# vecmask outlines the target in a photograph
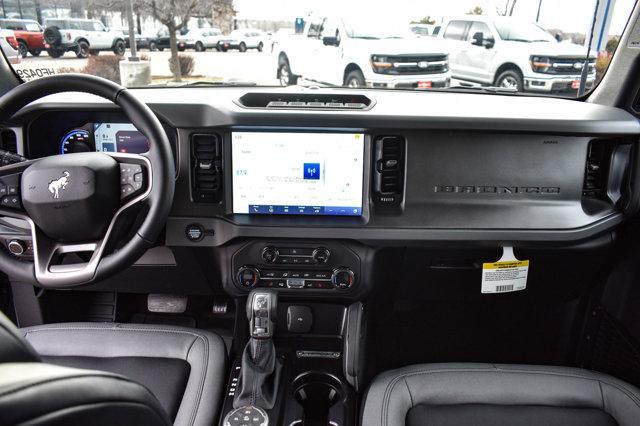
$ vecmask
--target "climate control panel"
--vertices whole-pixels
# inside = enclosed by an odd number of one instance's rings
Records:
[[[233,256],[234,285],[242,289],[249,290],[253,288],[270,288],[297,291],[314,290],[344,292],[352,289],[357,286],[360,273],[360,259],[357,254],[348,247],[338,243],[323,244],[303,243],[272,243],[252,242],[239,249]]]

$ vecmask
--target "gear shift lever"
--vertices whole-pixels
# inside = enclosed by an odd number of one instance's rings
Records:
[[[274,322],[277,311],[277,295],[274,291],[262,290],[254,290],[249,295],[247,303],[247,317],[249,321],[250,327],[249,331],[251,338],[258,339],[268,339],[272,338],[275,330],[275,326]]]
[[[247,302],[247,314],[250,329],[249,333],[251,337],[244,350],[241,362],[241,376],[233,404],[234,408],[249,406],[257,407],[263,409],[271,409],[275,404],[280,377],[281,363],[276,357],[276,351],[272,338],[275,331],[275,322],[277,310],[277,293],[272,290],[255,289],[250,293]]]

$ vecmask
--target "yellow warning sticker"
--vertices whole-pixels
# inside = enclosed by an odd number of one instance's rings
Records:
[[[481,292],[484,294],[501,293],[525,290],[526,286],[529,266],[529,260],[519,260],[515,258],[512,247],[503,247],[503,257],[497,262],[489,263],[483,263]]]

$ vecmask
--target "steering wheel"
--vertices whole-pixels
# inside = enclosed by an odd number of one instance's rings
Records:
[[[58,155],[0,167],[0,215],[22,219],[30,224],[33,250],[33,263],[18,259],[4,250],[0,250],[0,270],[15,278],[46,288],[66,288],[98,281],[123,270],[135,262],[156,239],[163,228],[173,200],[175,168],[171,146],[162,125],[147,105],[137,99],[125,88],[115,83],[98,77],[76,74],[67,74],[43,78],[19,85],[0,98],[0,123],[5,124],[23,107],[45,96],[65,92],[83,92],[104,98],[119,106],[134,126],[146,136],[150,145],[148,153],[142,155],[98,152]],[[106,253],[107,245],[120,216],[134,205],[146,209],[144,218],[136,224],[137,228],[130,240],[111,253]],[[82,254],[90,260],[70,264],[62,258],[72,253]]]

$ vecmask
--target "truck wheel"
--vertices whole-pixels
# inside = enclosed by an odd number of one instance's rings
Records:
[[[161,52],[165,50],[164,49],[163,47],[159,47],[158,50],[159,51]]]
[[[149,50],[152,51],[156,51],[158,50],[156,42],[152,42],[154,41],[150,42],[149,46]]]
[[[197,52],[201,52],[205,51],[205,48],[202,42],[196,42],[195,47],[195,51]]]
[[[55,48],[50,48],[52,49],[47,49],[47,52],[50,57],[55,58],[59,58],[64,55],[65,51],[61,49]]]
[[[280,84],[283,87],[291,85],[296,85],[298,80],[298,76],[294,75],[291,71],[289,63],[287,59],[282,59],[279,65],[278,72],[278,76]]]
[[[50,26],[52,27],[48,27],[44,30],[43,35],[44,41],[50,45],[55,45],[59,44],[62,40],[62,37],[59,28],[56,26]]]
[[[118,56],[123,56],[125,53],[126,49],[126,45],[124,41],[122,40],[117,40],[114,44],[112,49],[114,54]]]
[[[220,50],[223,52],[227,52],[228,50],[228,48],[223,46],[224,47],[220,47]]]
[[[29,51],[30,54],[35,57],[40,56],[40,55],[42,51],[41,49],[34,49]]]
[[[85,41],[79,41],[77,45],[76,56],[79,58],[86,58],[89,56],[90,48],[89,44]]]
[[[349,72],[345,79],[345,86],[350,87],[356,88],[361,87],[365,87],[366,85],[365,79],[363,73],[359,70],[354,70]]]
[[[257,47],[257,50],[260,52],[262,52],[264,47],[263,42],[260,42]]]
[[[27,44],[23,41],[19,41],[18,44],[18,49],[19,53],[22,58],[26,58],[28,54],[28,49]]]
[[[496,87],[507,88],[513,88],[520,92],[524,90],[523,78],[519,71],[512,69],[510,69],[503,72],[496,78],[495,85]]]
[[[239,46],[239,51],[242,52],[246,52],[247,48],[245,43],[243,42],[241,42]]]

